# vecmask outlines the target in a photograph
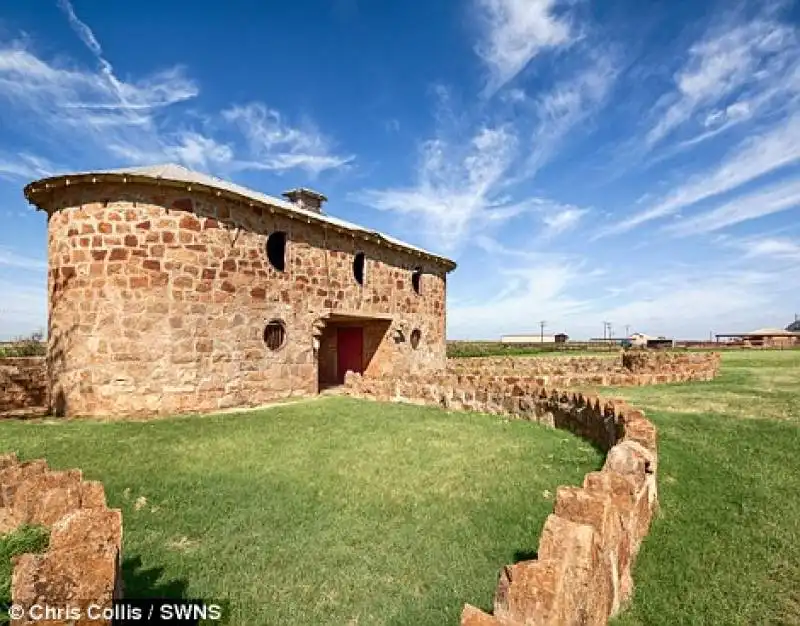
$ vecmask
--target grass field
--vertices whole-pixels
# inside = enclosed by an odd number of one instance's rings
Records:
[[[643,408],[659,429],[660,497],[662,510],[644,544],[634,570],[636,590],[632,607],[615,622],[616,626],[689,624],[694,625],[800,625],[800,388],[800,351],[724,352],[722,373],[714,382],[615,389],[612,394]]]
[[[542,523],[552,506],[552,494],[557,484],[579,484],[584,473],[600,465],[597,451],[564,433],[484,415],[447,413],[432,408],[364,403],[341,398],[329,398],[255,413],[137,423],[0,423],[0,447],[16,449],[26,458],[44,456],[57,468],[78,467],[105,483],[111,505],[124,509],[125,584],[131,597],[168,595],[230,600],[230,624],[292,624],[431,625],[456,624],[463,601],[489,609],[499,567],[535,552]],[[724,352],[722,374],[714,382],[597,390],[601,395],[623,397],[646,410],[659,429],[661,511],[645,541],[634,570],[636,589],[631,607],[615,621],[616,626],[673,625],[798,625],[800,616],[800,351]]]
[[[552,509],[552,496],[558,484],[579,484],[586,472],[600,467],[602,455],[583,441],[563,432],[481,414],[449,413],[433,408],[378,404],[342,398],[327,398],[245,414],[135,422],[0,422],[2,449],[17,449],[23,458],[45,457],[54,468],[82,467],[87,478],[104,481],[110,505],[124,510],[124,581],[128,597],[176,596],[229,600],[229,624],[332,625],[428,625],[457,624],[464,601],[490,609],[499,569],[535,551],[543,521]]]

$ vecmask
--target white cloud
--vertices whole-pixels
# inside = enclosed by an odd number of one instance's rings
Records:
[[[39,280],[39,284],[33,284],[29,281],[24,284],[9,281],[0,277],[0,293],[2,297],[0,304],[0,340],[9,340],[36,332],[47,328],[47,299],[46,278],[42,275]]]
[[[436,138],[422,143],[414,185],[381,190],[369,189],[351,196],[356,202],[408,217],[437,249],[452,253],[473,234],[488,227],[497,226],[523,213],[538,212],[549,216],[548,232],[552,235],[574,226],[585,211],[533,196],[516,198],[507,192],[517,184],[530,181],[541,167],[553,157],[557,149],[573,129],[583,122],[605,101],[616,76],[610,55],[598,55],[596,60],[569,79],[563,80],[537,98],[528,98],[522,90],[514,90],[512,101],[525,111],[500,112],[493,123],[482,120],[476,123],[465,113],[454,110],[450,91],[439,85],[435,90],[438,105],[435,114],[438,133]]]
[[[581,219],[587,212],[587,210],[574,207],[562,207],[543,217],[543,221],[547,228],[545,234],[548,236],[554,236],[575,228]]]
[[[582,263],[555,256],[541,255],[527,263],[514,267],[497,269],[489,283],[495,286],[494,293],[478,293],[474,289],[470,301],[463,301],[448,308],[448,338],[497,339],[502,335],[538,331],[538,322],[546,319],[553,332],[562,330],[569,320],[585,311],[590,305],[589,300],[574,298],[567,293],[570,288],[581,281]],[[476,285],[484,281],[475,281]]]
[[[67,16],[70,25],[85,45],[99,58],[102,54],[102,49],[90,28],[77,17],[71,4],[68,0],[58,0],[59,7]]]
[[[20,153],[16,155],[4,154],[0,153],[0,178],[11,179],[30,179],[50,176],[54,171],[54,166],[48,160],[38,156],[25,153]]]
[[[800,263],[800,241],[783,237],[758,236],[725,242],[730,246],[743,252],[749,263],[754,259],[760,259]]]
[[[466,145],[454,145],[442,139],[430,140],[422,145],[416,185],[412,187],[381,190],[366,190],[352,196],[354,200],[381,210],[395,212],[415,220],[430,239],[445,251],[454,251],[473,231],[492,224],[499,224],[531,208],[532,201],[515,203],[499,195],[502,182],[514,160],[518,144],[516,136],[510,128],[482,126]]]
[[[310,124],[305,128],[294,127],[287,123],[279,112],[268,108],[259,102],[241,106],[236,106],[222,112],[222,116],[226,120],[237,125],[247,140],[254,160],[246,163],[246,167],[270,170],[284,170],[294,168],[303,168],[313,175],[328,169],[340,168],[355,159],[353,155],[334,155],[329,140]]]
[[[800,115],[795,115],[762,134],[753,136],[743,142],[734,150],[715,168],[695,175],[661,200],[642,211],[620,221],[597,235],[601,236],[625,232],[655,219],[670,215],[698,202],[733,190],[742,185],[797,161],[800,157]]]
[[[798,268],[781,273],[763,270],[734,270],[721,267],[679,268],[657,273],[638,280],[616,280],[611,283],[601,269],[590,271],[588,261],[541,255],[529,259],[514,254],[505,257],[523,259],[518,267],[508,269],[489,267],[483,281],[476,277],[473,283],[492,285],[492,291],[477,293],[474,289],[471,300],[452,303],[448,308],[448,337],[458,339],[498,339],[502,334],[538,333],[538,320],[547,320],[547,333],[563,331],[576,340],[602,336],[602,321],[610,321],[617,331],[628,325],[631,330],[680,338],[700,338],[708,336],[708,331],[727,332],[779,323],[788,313],[784,309],[785,298],[793,292],[794,281],[788,280]]]
[[[7,247],[0,246],[0,267],[12,267],[17,269],[41,271],[47,268],[47,262],[42,259],[28,257],[19,254]]]
[[[310,125],[308,129],[294,128],[284,123],[279,114],[258,103],[242,107],[232,107],[225,112],[225,119],[238,121],[251,149],[239,155],[234,144],[210,135],[195,127],[187,127],[187,117],[176,127],[165,115],[168,108],[190,101],[199,95],[199,88],[180,66],[169,67],[129,81],[119,79],[93,31],[78,18],[69,0],[59,0],[59,5],[77,35],[95,57],[99,68],[89,69],[43,60],[21,43],[0,44],[0,104],[5,101],[8,114],[40,129],[39,138],[63,155],[63,161],[80,162],[88,156],[95,164],[103,155],[128,164],[178,161],[190,167],[206,170],[264,169],[277,170],[300,168],[313,173],[341,166],[353,158],[331,154],[327,140]],[[28,177],[33,171],[5,158],[14,166],[0,167],[7,174]]]
[[[484,60],[490,72],[490,77],[486,88],[488,93],[492,94],[509,82],[527,66],[529,62],[543,50],[569,44],[576,38],[568,15],[557,15],[555,10],[566,3],[556,0],[476,0],[483,31],[483,38],[476,48],[477,54]]]
[[[670,225],[664,229],[671,233],[684,235],[717,231],[732,225],[751,220],[794,208],[800,207],[800,180],[785,181],[737,198],[714,209]]]
[[[137,83],[124,83],[113,78],[113,74],[61,67],[49,64],[18,45],[0,48],[0,99],[5,99],[15,111],[45,130],[43,139],[71,146],[84,146],[89,153],[90,147],[126,154],[144,154],[163,157],[164,141],[159,131],[155,116],[158,109],[192,98],[199,92],[179,67],[149,76]]]
[[[536,124],[532,134],[531,149],[524,175],[528,178],[553,157],[563,141],[572,130],[586,120],[605,103],[617,77],[612,56],[598,53],[595,61],[574,76],[560,82],[534,101],[534,114]]]
[[[779,95],[798,91],[797,70],[798,50],[795,29],[770,19],[761,18],[741,23],[733,23],[728,19],[713,28],[704,38],[689,49],[689,58],[685,65],[674,77],[674,92],[664,97],[656,110],[659,116],[646,135],[645,144],[650,148],[699,114],[703,125],[716,124],[725,129],[748,119],[762,106]],[[725,101],[734,97],[734,102]]]

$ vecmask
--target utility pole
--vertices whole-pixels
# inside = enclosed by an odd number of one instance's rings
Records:
[[[629,330],[630,326],[629,325],[625,325],[625,337],[628,338],[629,336]]]
[[[613,330],[611,322],[609,322],[608,331],[609,335],[609,339],[613,339]]]
[[[603,339],[605,340],[607,337],[607,329],[609,325],[609,322],[605,321],[603,321]]]
[[[546,325],[546,320],[545,322],[544,320],[539,322],[540,326],[540,344],[543,344],[543,333],[545,325]]]

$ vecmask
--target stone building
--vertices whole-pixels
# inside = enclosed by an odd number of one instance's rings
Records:
[[[27,200],[48,214],[49,304],[48,360],[52,411],[60,415],[146,415],[252,406],[283,397],[317,393],[321,387],[341,382],[347,370],[399,376],[445,368],[445,276],[456,267],[453,262],[376,232],[328,216],[321,210],[326,197],[306,189],[293,189],[281,200],[174,164],[52,177],[31,183],[24,189]]]

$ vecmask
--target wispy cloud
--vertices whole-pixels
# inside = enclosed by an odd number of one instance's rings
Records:
[[[105,56],[101,44],[90,27],[79,18],[68,0],[59,0],[59,5],[74,32],[95,58],[98,68],[91,69],[43,60],[21,42],[0,43],[0,98],[17,117],[47,129],[40,137],[51,152],[61,151],[67,162],[84,161],[87,155],[96,160],[100,154],[125,163],[148,163],[175,160],[194,168],[219,171],[242,169],[283,170],[301,168],[313,173],[341,166],[353,158],[330,154],[328,141],[309,124],[309,129],[294,128],[284,123],[278,113],[259,103],[229,109],[223,114],[211,114],[211,118],[238,122],[247,143],[244,150],[229,138],[222,139],[184,117],[176,127],[166,115],[167,110],[195,99],[201,91],[182,66],[164,68],[132,81],[121,80]],[[17,166],[4,168],[8,173],[29,174],[34,172]]]
[[[681,220],[665,228],[666,232],[682,235],[706,233],[716,231],[743,222],[756,219],[779,212],[800,207],[800,180],[796,179],[786,182],[782,182],[737,198],[711,210],[686,219]]]
[[[423,144],[416,174],[416,184],[411,187],[380,190],[368,189],[353,195],[353,200],[384,211],[390,211],[410,217],[421,224],[429,239],[434,241],[444,250],[451,251],[458,247],[473,230],[506,221],[531,207],[531,202],[514,202],[501,194],[501,185],[515,157],[518,141],[511,128],[482,126],[466,145],[455,144],[442,139],[429,140]]]
[[[581,219],[587,212],[587,210],[571,206],[562,206],[543,217],[543,221],[546,227],[545,236],[555,236],[570,230],[576,227]]]
[[[795,162],[800,158],[800,143],[797,139],[800,135],[800,115],[795,115],[767,132],[751,137],[738,146],[715,168],[698,174],[656,203],[641,211],[616,223],[598,234],[602,236],[625,232],[653,220],[676,213],[682,209],[703,200],[734,190],[742,185]]]
[[[659,335],[687,338],[708,336],[709,324],[725,322],[729,326],[713,328],[717,332],[734,329],[762,326],[774,317],[780,324],[780,303],[791,289],[787,284],[787,273],[755,270],[733,270],[722,267],[678,268],[638,280],[615,281],[610,289],[601,269],[590,270],[587,260],[539,255],[535,258],[517,257],[518,265],[514,268],[490,267],[498,287],[453,304],[448,311],[448,337],[496,339],[505,334],[538,332],[538,320],[547,320],[547,332],[565,331],[573,338],[600,337],[602,320],[610,321],[618,329],[628,326],[633,330]],[[709,311],[713,311],[714,321],[709,322]],[[677,317],[673,314],[677,309],[682,313]]]
[[[752,117],[757,110],[780,94],[799,91],[800,83],[797,79],[798,44],[795,28],[765,17],[747,21],[736,15],[729,16],[710,30],[704,37],[690,48],[687,62],[674,76],[674,91],[664,96],[656,110],[658,118],[645,136],[645,144],[650,148],[689,121],[703,130],[693,139],[695,143]]]
[[[329,169],[339,168],[353,161],[355,157],[351,155],[338,155],[333,153],[330,140],[323,135],[309,122],[303,128],[289,125],[279,112],[260,103],[251,103],[246,105],[233,107],[222,112],[222,116],[226,121],[236,124],[244,135],[249,145],[253,160],[242,165],[253,168],[278,171],[295,168],[301,168],[313,174]]]
[[[54,165],[44,158],[25,153],[14,155],[0,153],[0,178],[9,179],[29,179],[50,176],[55,170]]]
[[[557,12],[558,8],[568,8],[568,3],[557,0],[476,0],[483,36],[476,48],[477,53],[487,65],[490,74],[485,93],[491,95],[510,81],[526,67],[542,50],[567,45],[577,37],[567,11]]]
[[[522,177],[529,177],[533,175],[556,154],[565,139],[573,129],[599,110],[605,102],[619,73],[614,66],[614,56],[609,53],[603,53],[598,50],[594,60],[574,75],[555,84],[553,88],[543,93],[533,101],[533,116],[536,121],[531,138],[531,148]]]
[[[604,103],[616,77],[610,54],[598,54],[597,58],[537,97],[528,97],[523,89],[514,90],[510,109],[501,107],[488,121],[486,115],[471,121],[469,109],[459,109],[454,104],[449,90],[439,85],[435,91],[439,102],[436,111],[437,136],[422,143],[413,185],[380,190],[368,189],[350,196],[357,202],[410,218],[432,244],[451,254],[474,233],[496,227],[524,213],[537,213],[542,217],[548,237],[577,226],[586,210],[550,201],[533,194],[512,193],[516,186],[531,181],[543,165],[556,155],[560,145]]]
[[[745,253],[747,258],[770,258],[782,261],[788,261],[800,263],[800,241],[787,238],[765,237],[755,237],[738,241],[734,245]]]
[[[29,257],[19,254],[7,247],[0,246],[0,266],[11,267],[18,269],[40,271],[46,269],[47,265],[46,261],[42,259]]]

